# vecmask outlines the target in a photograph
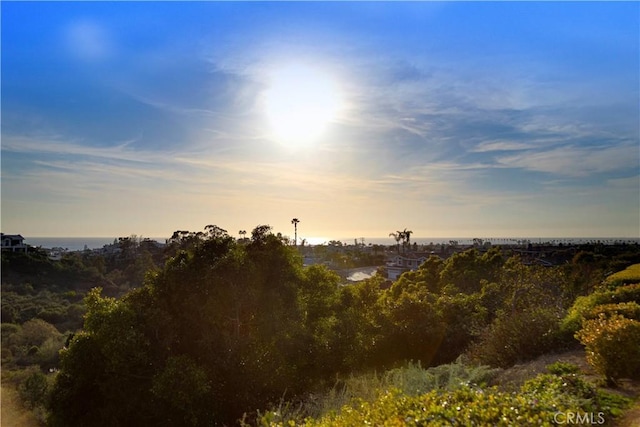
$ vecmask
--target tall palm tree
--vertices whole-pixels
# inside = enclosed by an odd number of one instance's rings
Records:
[[[396,231],[398,232],[393,232],[388,235],[396,240],[397,250],[398,254],[400,251],[400,240],[403,240],[403,238],[400,231]]]
[[[410,235],[414,233],[412,232],[414,231],[408,230],[405,228],[403,232],[403,234],[406,239],[406,245],[409,246],[410,244]]]
[[[301,221],[297,218],[293,218],[291,221],[292,224],[294,224],[294,245],[297,246],[297,224]]]
[[[397,233],[400,241],[402,241],[402,244],[403,254],[406,250],[406,245],[405,247],[406,241],[406,236],[404,231],[399,231],[398,229]]]

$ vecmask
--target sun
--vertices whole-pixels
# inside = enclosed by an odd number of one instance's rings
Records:
[[[335,118],[341,107],[341,100],[340,91],[335,81],[330,75],[318,68],[301,64],[292,64],[275,69],[272,73],[269,85],[264,95],[264,104],[266,116],[270,125],[273,138],[282,143],[293,147],[306,145],[318,139],[323,133],[327,127]]]

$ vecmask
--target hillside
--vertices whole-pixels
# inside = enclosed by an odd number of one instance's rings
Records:
[[[0,390],[1,394],[0,399],[1,404],[0,419],[1,426],[22,427],[41,427],[42,424],[31,411],[25,408],[19,397],[17,392],[9,386],[1,385]]]

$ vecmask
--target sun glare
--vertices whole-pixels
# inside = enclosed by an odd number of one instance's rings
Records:
[[[330,76],[319,69],[304,65],[297,64],[287,66],[274,70],[269,86],[265,94],[265,110],[271,129],[273,137],[280,142],[290,146],[296,146],[305,145],[318,139],[325,130],[327,126],[336,116],[340,108],[341,101],[338,87]]]

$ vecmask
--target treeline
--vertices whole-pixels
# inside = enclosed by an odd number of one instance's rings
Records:
[[[28,253],[2,251],[1,350],[2,376],[3,386],[14,388],[27,408],[43,423],[46,418],[45,408],[52,382],[59,364],[59,353],[72,334],[82,328],[86,311],[85,298],[88,292],[95,287],[101,287],[106,295],[121,296],[136,287],[142,286],[145,274],[149,271],[162,266],[165,260],[174,255],[178,249],[176,243],[160,246],[155,242],[133,236],[116,239],[104,252],[95,251],[67,252],[58,260],[52,260],[46,251],[39,248],[29,247]]]
[[[41,319],[55,326],[60,332],[74,331],[82,327],[84,308],[83,299],[87,292],[96,287],[101,287],[105,296],[121,297],[132,289],[142,286],[147,273],[163,266],[165,262],[179,251],[192,245],[197,241],[206,237],[204,233],[194,233],[177,231],[163,246],[154,241],[133,235],[116,239],[102,251],[88,250],[64,253],[60,260],[51,260],[44,249],[31,247],[27,253],[19,252],[2,252],[2,323],[22,324],[32,319]]]
[[[321,265],[303,268],[300,254],[266,226],[258,226],[247,239],[237,240],[213,225],[204,233],[175,234],[177,250],[162,268],[147,274],[144,285],[117,299],[102,295],[100,289],[92,290],[84,300],[87,308],[83,329],[70,340],[61,353],[60,370],[47,399],[52,426],[147,425],[227,425],[283,399],[296,400],[331,385],[336,377],[374,369],[388,369],[408,360],[419,361],[424,367],[450,362],[463,353],[482,364],[505,366],[577,343],[571,330],[562,327],[562,320],[578,296],[590,294],[613,266],[624,268],[628,254],[595,261],[586,254],[577,254],[572,263],[552,268],[524,265],[518,257],[508,257],[496,248],[483,253],[471,249],[444,260],[432,256],[416,271],[406,273],[388,289],[383,289],[381,276],[349,286],[341,286],[338,276]]]

